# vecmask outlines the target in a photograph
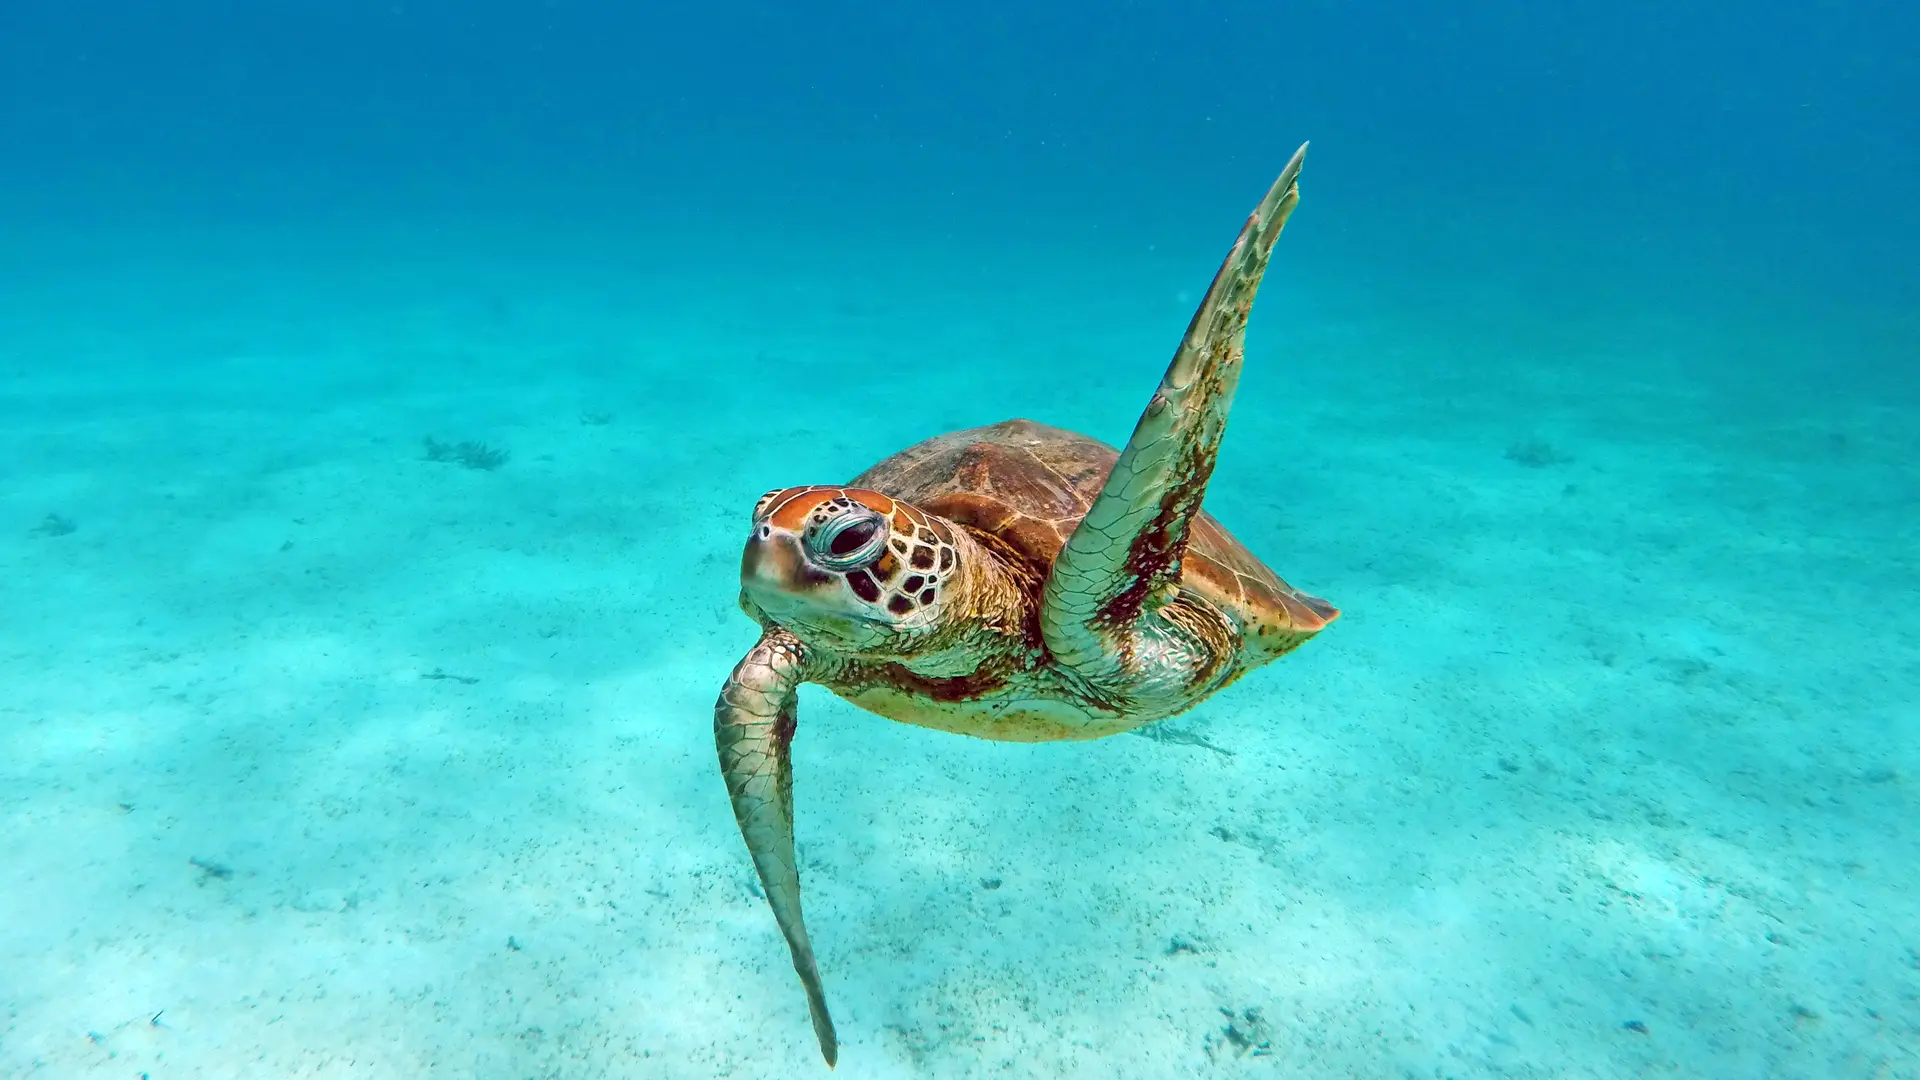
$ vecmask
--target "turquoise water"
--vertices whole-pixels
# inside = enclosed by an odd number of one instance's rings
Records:
[[[1026,747],[893,725],[807,688],[795,746],[797,828],[809,923],[851,1077],[1920,1077],[1920,561],[1920,274],[1915,271],[1913,15],[1860,3],[1703,16],[1616,5],[1392,17],[1248,5],[918,13],[852,6],[613,16],[581,6],[189,5],[164,12],[28,2],[0,36],[0,1070],[0,1077],[781,1077],[825,1075],[792,970],[728,808],[710,734],[714,693],[756,633],[734,604],[749,510],[767,488],[841,481],[922,437],[1021,415],[1123,443],[1240,223],[1299,140],[1313,139],[1297,210],[1252,315],[1246,372],[1206,506],[1285,578],[1346,612],[1309,645],[1145,736]],[[462,441],[506,455],[462,465]]]

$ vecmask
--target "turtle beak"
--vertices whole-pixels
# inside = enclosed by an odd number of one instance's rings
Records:
[[[754,594],[804,594],[830,585],[834,579],[810,566],[802,551],[799,538],[787,531],[775,530],[763,538],[757,532],[746,544],[742,557],[741,578],[743,587]]]
[[[864,611],[846,611],[848,603],[840,578],[815,566],[805,555],[800,537],[788,531],[773,529],[763,538],[757,530],[743,551],[741,578],[743,595],[768,617],[806,638],[816,637],[840,645],[857,642],[872,631]]]

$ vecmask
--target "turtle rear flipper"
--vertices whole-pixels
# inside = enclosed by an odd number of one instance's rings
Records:
[[[768,632],[733,670],[715,705],[715,738],[735,817],[745,839],[768,902],[789,945],[793,963],[807,996],[811,1018],[824,1058],[831,1068],[837,1061],[837,1040],[803,918],[794,846],[790,746],[796,724],[797,689],[805,669],[800,642],[790,634],[776,629]]]
[[[1166,603],[1179,583],[1192,520],[1199,511],[1214,464],[1241,368],[1247,319],[1274,243],[1298,200],[1297,181],[1306,150],[1303,143],[1247,221],[1201,303],[1170,366],[1098,496],[1055,559],[1044,589],[1041,622],[1046,645],[1058,660],[1098,684],[1128,677],[1139,621]]]

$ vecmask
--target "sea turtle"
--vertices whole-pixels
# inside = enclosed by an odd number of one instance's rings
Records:
[[[1025,742],[1097,738],[1134,729],[1185,711],[1246,673],[1298,647],[1340,615],[1332,604],[1289,587],[1201,509],[1242,364],[1244,327],[1273,245],[1295,204],[1304,144],[1245,223],[1123,452],[1086,436],[1020,419],[931,438],[882,461],[846,484],[768,491],[755,505],[742,562],[740,604],[763,634],[732,672],[715,705],[715,739],[733,810],[805,991],[819,1044],[829,1067],[837,1060],[837,1041],[803,919],[793,840],[790,750],[799,684],[816,683],[860,707],[896,721],[990,739]]]

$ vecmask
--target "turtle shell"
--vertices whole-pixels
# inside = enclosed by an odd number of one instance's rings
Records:
[[[1091,437],[1021,418],[930,438],[877,463],[852,481],[853,486],[880,492],[993,538],[1004,554],[1021,560],[1040,581],[1098,495],[1120,452]],[[1258,626],[1315,632],[1339,615],[1331,604],[1293,589],[1204,511],[1193,521],[1182,566],[1181,591],[1201,595],[1237,621],[1244,634]]]

